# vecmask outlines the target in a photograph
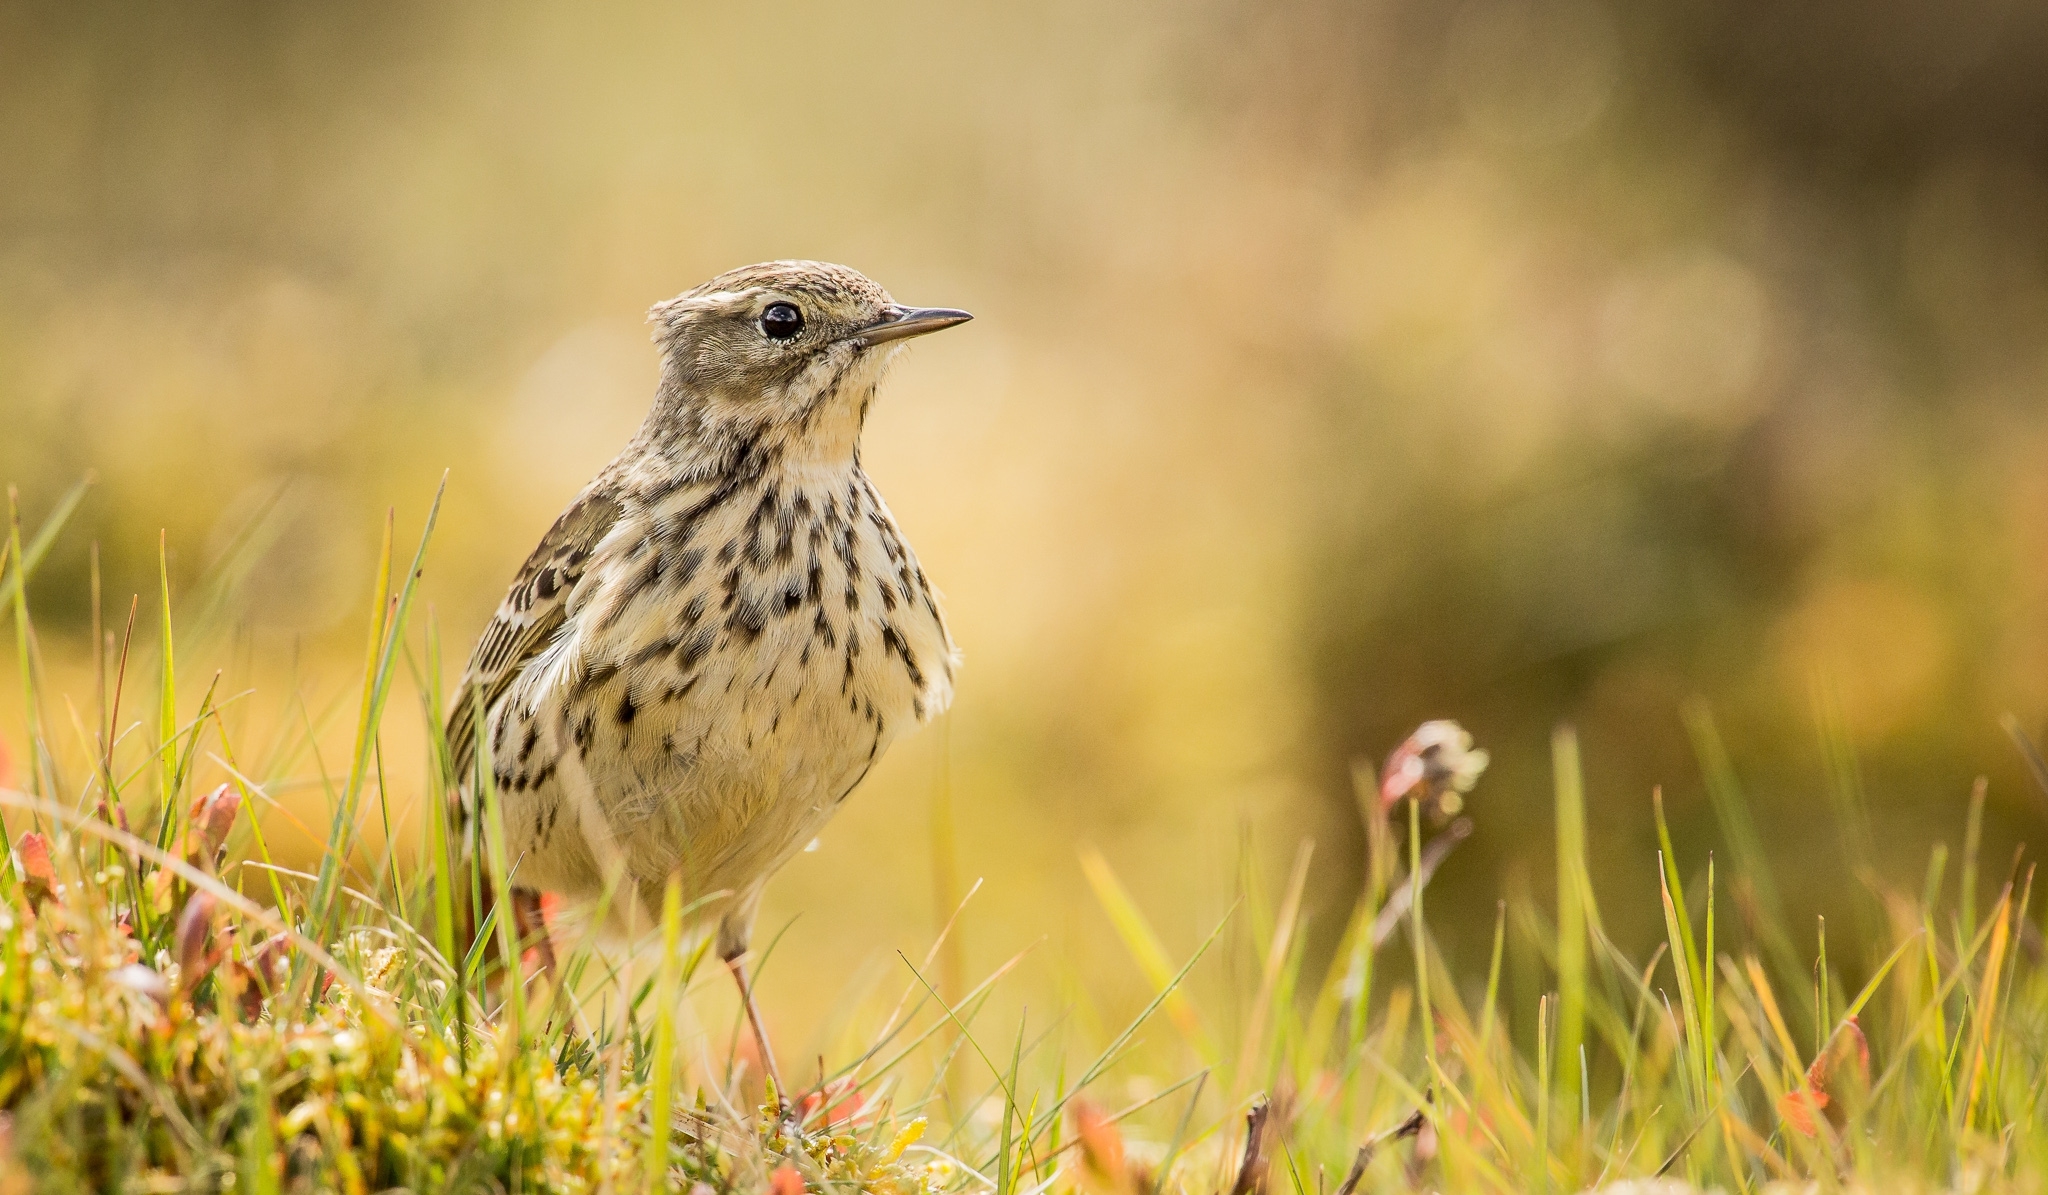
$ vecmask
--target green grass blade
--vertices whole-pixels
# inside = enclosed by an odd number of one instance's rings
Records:
[[[1496,1021],[1506,932],[1506,901],[1497,902],[1496,921],[1482,1011],[1478,1040],[1482,1049],[1490,1050]]]
[[[446,491],[448,476],[444,473],[428,510],[416,549],[395,600],[390,599],[391,528],[387,522],[369,656],[350,777],[337,811],[321,882],[314,899],[315,914],[324,920],[333,913],[337,902],[335,891],[340,863],[352,850],[356,813],[376,750],[378,725],[396,672],[395,663],[403,641],[407,619],[423,573],[424,562]]]
[[[16,634],[17,664],[23,689],[23,711],[27,723],[28,775],[29,791],[34,795],[44,795],[41,760],[43,738],[37,714],[38,709],[32,664],[25,582],[29,569],[12,567],[8,573],[12,580],[9,590]],[[5,555],[10,562],[23,559],[19,510],[14,489],[9,487],[8,536]],[[6,841],[10,836],[0,829],[0,862],[11,862],[11,844]]]
[[[1988,792],[1988,779],[1980,776],[1973,783],[1967,810],[1959,890],[1959,913],[1962,935],[1967,939],[1977,933],[1977,898],[1980,881],[1979,860],[1983,834],[1984,809]]]
[[[9,592],[31,579],[42,561],[53,547],[58,536],[96,480],[96,475],[88,471],[64,493],[32,537],[24,544],[16,543],[4,567],[0,567],[0,593]],[[15,495],[10,486],[10,499]]]
[[[159,728],[159,795],[164,807],[163,816],[167,827],[176,816],[177,774],[177,731],[173,632],[167,558],[167,533],[159,531],[159,608],[161,635],[160,658]]]
[[[0,591],[12,612],[16,635],[17,662],[23,690],[28,756],[27,777],[30,793],[49,796],[60,789],[41,711],[34,633],[27,602],[27,584],[95,480],[90,471],[65,492],[33,536],[24,542],[21,536],[19,496],[13,486],[8,486],[8,529],[5,547],[0,549]],[[11,858],[11,844],[0,842],[0,866],[5,866]]]
[[[1703,775],[1709,799],[1733,859],[1735,874],[1757,908],[1755,924],[1770,959],[1785,980],[1800,980],[1807,974],[1787,933],[1783,900],[1750,812],[1738,775],[1707,704],[1696,699],[1684,707],[1683,720]]]
[[[1187,961],[1175,974],[1172,980],[1112,1041],[1091,1063],[1070,1090],[1045,1114],[1045,1118],[1030,1128],[1030,1135],[1034,1138],[1044,1132],[1050,1118],[1059,1116],[1074,1096],[1091,1085],[1103,1073],[1139,1030],[1162,1006],[1168,994],[1178,989],[1195,966],[1206,954],[1230,924],[1238,906],[1234,903]]]
[[[1174,969],[1158,936],[1099,851],[1089,846],[1080,852],[1080,867],[1123,944],[1155,991],[1168,988]],[[1184,992],[1174,990],[1164,1005],[1168,1016],[1203,1060],[1213,1065],[1216,1060],[1212,1044],[1191,1001]]]
[[[661,927],[661,957],[658,978],[655,1035],[651,1079],[649,1132],[644,1161],[648,1191],[666,1190],[670,1160],[671,1130],[674,1084],[673,1070],[676,1047],[675,1009],[681,998],[680,965],[682,925],[682,904],[680,875],[671,876],[664,887]],[[516,961],[507,986],[519,987]]]
[[[1577,737],[1570,726],[1561,726],[1552,734],[1552,754],[1554,783],[1558,912],[1557,939],[1559,997],[1557,1057],[1563,1061],[1556,1069],[1567,1084],[1559,1096],[1570,1106],[1579,1103],[1577,1059],[1584,1041],[1587,1002],[1588,900],[1590,882],[1586,865],[1585,800]]]

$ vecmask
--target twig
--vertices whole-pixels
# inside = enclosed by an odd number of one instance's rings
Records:
[[[1720,1111],[1716,1109],[1710,1111],[1691,1129],[1659,1167],[1654,1177],[1661,1178],[1678,1162],[1701,1132],[1709,1126]],[[1728,1086],[1733,1086],[1740,1083],[1752,1069],[1753,1063],[1745,1065],[1743,1069]]]
[[[1386,1143],[1418,1135],[1426,1123],[1426,1116],[1423,1110],[1418,1108],[1399,1124],[1370,1139],[1359,1147],[1352,1166],[1343,1182],[1337,1190],[1336,1195],[1353,1195],[1378,1148]]]
[[[1247,1139],[1241,1164],[1229,1195],[1247,1195],[1261,1187],[1263,1140],[1270,1104],[1262,1097],[1247,1113]]]
[[[1418,886],[1426,886],[1437,868],[1454,848],[1472,834],[1474,827],[1471,818],[1461,817],[1430,841],[1421,854],[1418,871],[1390,895],[1374,921],[1371,930],[1371,945],[1376,950],[1392,935],[1406,915]]]

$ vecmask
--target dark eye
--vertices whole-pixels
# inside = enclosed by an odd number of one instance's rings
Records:
[[[794,305],[786,302],[777,302],[769,305],[760,317],[760,325],[764,334],[774,340],[788,340],[794,338],[804,329],[803,313]]]

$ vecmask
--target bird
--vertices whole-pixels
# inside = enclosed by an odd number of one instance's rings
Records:
[[[571,909],[607,910],[601,930],[642,933],[673,876],[737,983],[768,1080],[782,1090],[745,959],[765,883],[814,837],[894,741],[949,707],[960,657],[933,586],[861,461],[861,433],[887,366],[909,340],[969,321],[965,310],[904,306],[855,269],[817,261],[773,261],[728,271],[649,310],[661,370],[650,410],[626,446],[573,498],[523,563],[471,654],[446,723],[455,804],[473,860],[482,841],[479,794],[486,779],[496,790],[515,939],[551,972],[555,961],[540,897],[548,893]],[[480,882],[471,926],[495,899]]]

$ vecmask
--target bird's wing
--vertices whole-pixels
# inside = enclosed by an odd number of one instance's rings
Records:
[[[569,606],[595,548],[621,516],[622,508],[609,493],[593,485],[559,517],[526,561],[478,642],[461,681],[446,730],[458,790],[467,786],[474,765],[478,724],[533,658],[547,648],[565,623]]]

